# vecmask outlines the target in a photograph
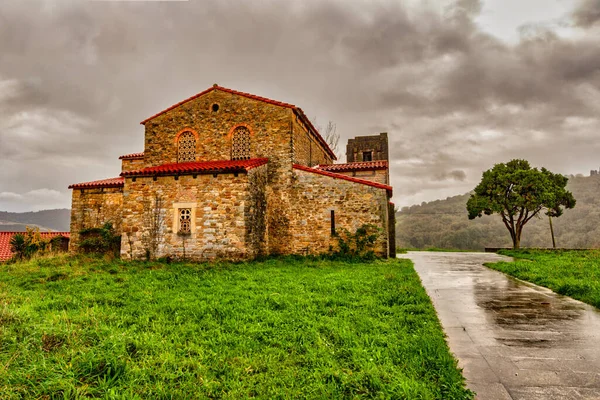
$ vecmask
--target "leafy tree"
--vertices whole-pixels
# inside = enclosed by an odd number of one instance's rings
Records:
[[[21,260],[25,258],[27,253],[27,242],[24,234],[18,233],[11,237],[10,242],[9,241],[11,251],[14,255],[13,257],[18,260]]]
[[[566,190],[568,178],[559,174],[555,174],[544,168],[540,170],[531,167],[528,161],[516,159],[505,163],[497,164],[491,169],[483,173],[482,179],[467,202],[468,219],[474,219],[483,215],[500,214],[505,227],[509,230],[513,244],[513,248],[518,249],[520,246],[521,236],[524,225],[543,210],[551,217],[559,217],[563,212],[563,207],[571,209],[575,206],[576,201],[571,192]]]

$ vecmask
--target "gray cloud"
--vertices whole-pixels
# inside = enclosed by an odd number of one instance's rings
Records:
[[[466,179],[466,174],[464,171],[460,170],[450,170],[452,171],[438,173],[434,175],[433,179],[436,181],[450,180],[461,181],[465,181]]]
[[[533,26],[523,29],[519,43],[508,43],[483,31],[475,21],[485,3],[477,0],[458,0],[450,6],[403,5],[393,1],[352,2],[337,0],[310,0],[292,5],[285,1],[191,0],[187,2],[7,1],[0,4],[0,171],[0,193],[26,194],[41,189],[57,190],[68,200],[67,184],[118,175],[118,155],[143,150],[143,130],[139,121],[215,83],[296,104],[321,121],[334,120],[344,141],[353,136],[389,131],[395,201],[399,206],[464,192],[475,186],[483,170],[514,157],[528,158],[532,163],[565,173],[585,172],[598,164],[600,117],[600,55],[598,31],[591,29],[596,1],[583,1],[575,11],[564,11],[584,34],[566,38],[548,28]],[[0,195],[0,209],[15,208],[17,204]],[[25,206],[38,209],[44,204],[33,200]]]
[[[579,5],[573,13],[573,19],[575,24],[580,27],[587,28],[600,23],[600,1],[596,0],[580,0]]]

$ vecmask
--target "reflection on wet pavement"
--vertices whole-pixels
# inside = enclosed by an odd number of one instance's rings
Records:
[[[600,313],[594,308],[535,285],[522,282],[484,267],[483,263],[509,259],[494,254],[472,253],[410,252],[399,257],[410,258],[435,306],[451,349],[458,359],[469,387],[478,394],[477,399],[600,399]]]

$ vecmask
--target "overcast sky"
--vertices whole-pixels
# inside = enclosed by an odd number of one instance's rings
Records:
[[[467,192],[478,183],[484,170],[513,158],[527,158],[532,164],[565,174],[586,173],[600,167],[600,0],[408,0],[404,1],[292,0],[86,1],[1,0],[0,11],[0,211],[23,211],[70,206],[69,184],[119,175],[119,155],[143,150],[143,128],[139,121],[216,83],[223,86],[295,104],[324,126],[331,119],[341,134],[340,162],[344,162],[345,141],[352,136],[389,132],[391,175],[396,205],[404,206]]]

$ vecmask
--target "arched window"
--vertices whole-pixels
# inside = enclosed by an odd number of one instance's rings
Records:
[[[243,160],[250,159],[251,137],[249,129],[243,126],[240,126],[235,129],[232,136],[231,159],[234,160]]]
[[[195,161],[196,159],[196,136],[191,132],[187,131],[182,133],[179,137],[178,142],[178,154],[177,159],[179,163]]]

